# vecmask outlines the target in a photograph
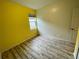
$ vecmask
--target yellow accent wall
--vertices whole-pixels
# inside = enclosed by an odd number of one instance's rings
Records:
[[[1,39],[1,3],[0,5],[0,41]],[[1,40],[0,42],[0,49],[1,47]]]
[[[0,0],[0,51],[1,53],[2,43],[1,45],[2,41],[1,43],[2,37],[2,9],[1,11],[2,7],[2,1]]]
[[[26,39],[36,35],[37,33],[37,31],[35,30],[31,31],[30,28],[29,23],[28,14],[31,13],[35,14],[35,10],[31,9],[32,8],[25,7],[17,3],[12,2],[8,1],[7,1],[3,3],[3,19],[2,19],[4,23],[3,26],[3,30],[4,36],[0,43],[2,42],[2,46],[1,51],[4,51],[12,47],[17,45],[17,44],[21,43],[26,40]]]

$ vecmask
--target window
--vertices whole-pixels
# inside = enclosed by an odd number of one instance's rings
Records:
[[[30,29],[32,30],[36,29],[36,17],[29,17]]]

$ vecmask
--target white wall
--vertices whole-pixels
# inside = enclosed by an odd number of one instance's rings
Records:
[[[72,17],[72,9],[77,7],[78,2],[77,4],[78,1],[74,0],[75,1],[71,0],[62,0],[58,1],[58,0],[54,2],[53,2],[50,4],[42,8],[37,10],[38,23],[38,27],[41,34],[46,35],[50,37],[54,37],[53,36],[66,40],[70,41],[70,35],[69,37],[70,32],[69,34],[70,30],[70,25]]]

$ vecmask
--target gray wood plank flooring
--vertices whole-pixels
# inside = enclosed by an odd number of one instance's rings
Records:
[[[2,54],[2,59],[74,59],[73,56],[74,47],[74,43],[67,41],[56,39],[57,38],[50,39],[46,37],[42,36],[38,36],[38,37],[32,39],[32,40],[24,42],[21,44],[3,53]]]

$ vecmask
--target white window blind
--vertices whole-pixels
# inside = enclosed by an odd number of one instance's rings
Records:
[[[36,17],[29,17],[30,28],[31,30],[36,29]]]

